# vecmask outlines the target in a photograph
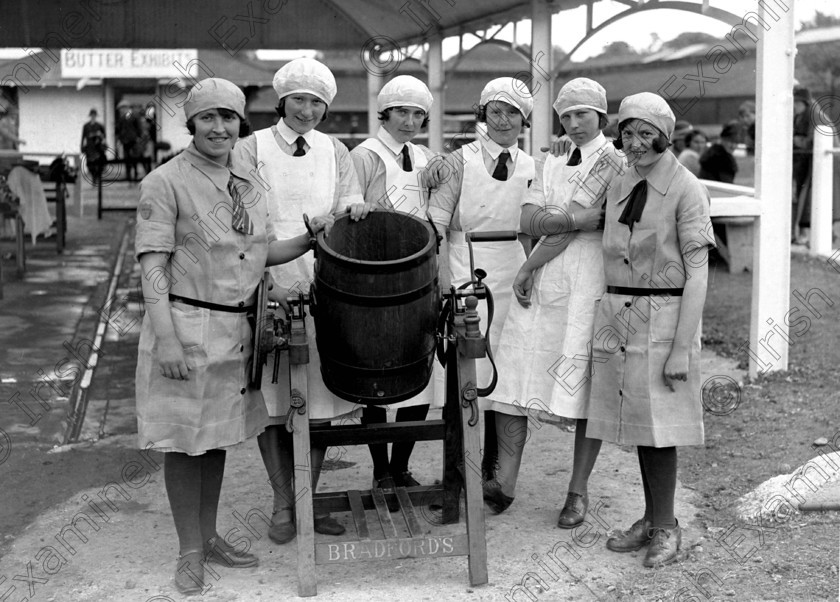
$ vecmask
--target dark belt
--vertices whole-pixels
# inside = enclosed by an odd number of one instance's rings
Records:
[[[607,286],[606,292],[610,294],[637,296],[653,296],[658,295],[679,296],[683,296],[683,288],[651,288],[633,287]]]
[[[169,300],[182,303],[193,306],[218,311],[233,313],[247,313],[253,309],[253,304],[245,305],[244,302],[237,306],[231,306],[218,304],[184,297],[170,293],[168,294]]]

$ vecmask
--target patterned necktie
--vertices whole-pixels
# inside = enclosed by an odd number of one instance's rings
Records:
[[[510,157],[510,153],[508,151],[504,151],[500,153],[497,164],[492,175],[494,179],[502,181],[506,181],[508,176],[507,162]]]
[[[293,156],[297,157],[304,156],[306,153],[304,146],[305,146],[305,140],[301,135],[294,141],[297,147],[293,154]]]
[[[634,223],[640,221],[646,203],[647,191],[647,180],[640,180],[633,188],[630,193],[626,198],[626,205],[617,222],[628,225],[632,233]]]
[[[401,151],[402,159],[402,167],[403,171],[408,172],[412,172],[412,164],[409,152],[407,145],[404,145]]]
[[[231,174],[228,184],[228,191],[233,202],[232,228],[246,235],[253,235],[253,224],[247,211],[244,206],[241,196],[237,188],[234,176]]]
[[[567,163],[567,166],[578,166],[581,162],[581,153],[579,148],[575,148]]]

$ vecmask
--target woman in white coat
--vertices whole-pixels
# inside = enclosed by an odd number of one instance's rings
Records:
[[[496,414],[499,458],[494,495],[498,512],[513,501],[518,472],[527,436],[528,415],[546,415],[577,419],[573,473],[566,501],[557,526],[570,529],[583,521],[587,505],[587,482],[601,445],[600,441],[585,438],[589,393],[591,342],[595,307],[604,290],[601,250],[601,231],[597,229],[607,188],[623,168],[623,161],[601,131],[607,123],[607,105],[605,89],[592,79],[578,78],[565,83],[554,104],[563,131],[573,143],[562,156],[547,155],[539,162],[536,181],[522,207],[522,232],[542,238],[517,275],[513,289],[519,303],[512,307],[504,326],[497,361],[500,379],[491,408]]]
[[[466,232],[483,231],[519,230],[521,204],[535,176],[534,160],[516,146],[523,127],[530,127],[527,120],[533,106],[532,97],[525,83],[514,78],[504,77],[491,80],[481,93],[477,115],[476,140],[445,157],[446,177],[440,178],[442,184],[432,193],[430,213],[434,222],[447,232],[440,249],[440,284],[443,291],[473,279],[470,269],[469,252],[465,239]],[[473,245],[475,266],[488,272],[484,282],[492,292],[495,304],[493,321],[489,329],[491,348],[495,353],[504,321],[513,296],[511,287],[518,268],[525,259],[530,239],[521,236],[519,241],[480,243]],[[492,367],[488,359],[477,361],[477,384],[482,388],[491,381]],[[490,413],[485,415],[485,460],[493,459],[494,454],[486,449],[487,442],[494,442],[495,417]],[[478,307],[482,332],[488,327],[487,303],[480,303]],[[485,481],[489,475],[490,470],[485,470]]]
[[[324,118],[337,92],[334,76],[326,66],[314,59],[302,58],[289,62],[276,72],[273,83],[278,99],[277,112],[280,118],[276,125],[259,131],[239,144],[236,150],[255,171],[256,176],[267,191],[270,218],[278,236],[283,237],[304,215],[337,214],[363,202],[355,172],[347,148],[338,140],[314,129]],[[258,439],[264,463],[274,490],[274,505],[269,536],[276,543],[285,543],[295,537],[292,441],[284,425],[290,402],[289,372],[281,371],[278,384],[262,383],[271,424]],[[308,388],[307,402],[310,418],[316,421],[327,421],[352,415],[358,407],[333,395],[323,383],[315,338],[314,322],[309,315],[306,324],[309,341]],[[288,292],[307,292],[314,275],[314,255],[311,251],[291,264],[272,268],[271,274],[276,284],[274,296],[282,299]],[[344,527],[328,515],[315,515],[314,531],[324,534],[338,535],[344,532]],[[314,490],[326,449],[313,446],[310,458]]]
[[[386,83],[377,97],[378,118],[382,122],[375,136],[366,140],[351,151],[351,157],[355,166],[368,210],[401,212],[411,214],[424,219],[429,208],[429,188],[426,182],[426,168],[436,156],[431,150],[412,141],[428,123],[428,114],[433,102],[433,97],[427,86],[416,77],[400,75]],[[387,444],[369,444],[373,465],[373,486],[388,489],[398,486],[418,486],[407,465],[414,447],[414,442],[402,441],[393,443],[389,462]],[[424,420],[434,399],[434,378],[422,393],[410,399],[387,407],[396,410],[396,422]],[[362,415],[362,424],[387,422],[386,408],[382,406],[366,406]]]

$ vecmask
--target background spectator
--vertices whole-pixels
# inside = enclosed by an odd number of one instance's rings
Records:
[[[811,172],[812,166],[812,153],[814,130],[814,125],[811,119],[811,113],[812,101],[810,93],[806,88],[798,87],[793,90],[794,104],[793,131],[793,202],[794,208],[793,231],[793,242],[804,245],[807,241],[807,231],[810,227]]]
[[[675,125],[674,133],[671,140],[672,142],[672,150],[677,157],[678,157],[686,147],[685,137],[694,130],[693,126],[687,121],[683,120],[678,120]]]
[[[85,156],[85,164],[91,176],[91,181],[95,186],[101,176],[105,158],[105,139],[106,133],[103,125],[97,121],[98,111],[93,107],[89,113],[89,120],[83,127],[81,142],[81,151]]]
[[[702,131],[694,130],[685,136],[685,149],[679,154],[678,159],[693,175],[699,176],[701,169],[700,158],[706,149],[708,140],[705,134]]]
[[[738,165],[733,153],[737,143],[737,127],[731,123],[723,126],[718,142],[711,145],[700,157],[700,178],[728,183],[732,183],[738,170]]]

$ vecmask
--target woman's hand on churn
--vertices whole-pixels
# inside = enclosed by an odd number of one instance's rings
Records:
[[[309,225],[313,234],[316,234],[322,230],[327,237],[335,221],[335,217],[330,214],[325,214],[323,215],[315,216],[310,220]]]

